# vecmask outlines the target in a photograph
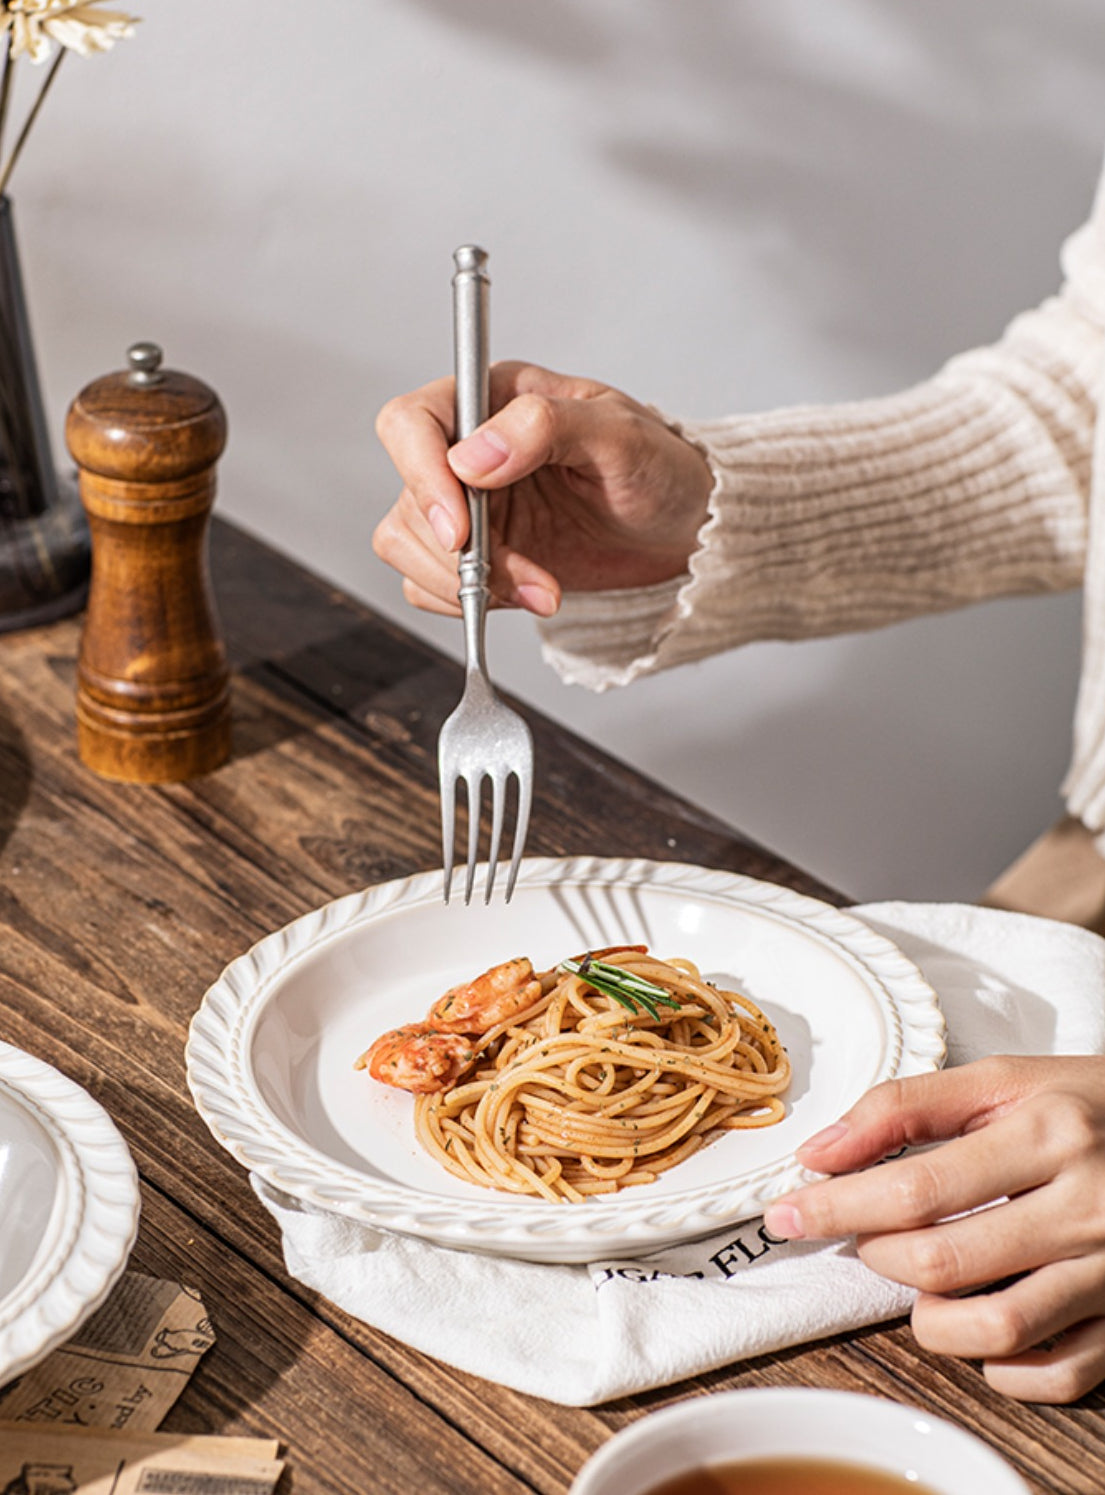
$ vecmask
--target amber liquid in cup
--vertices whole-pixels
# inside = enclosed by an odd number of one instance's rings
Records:
[[[770,1458],[730,1463],[685,1472],[649,1489],[645,1495],[940,1495],[932,1488],[890,1473],[836,1460],[789,1458]]]

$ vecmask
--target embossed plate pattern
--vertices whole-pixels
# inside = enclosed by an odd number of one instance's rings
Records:
[[[139,1205],[137,1176],[125,1143],[107,1114],[83,1089],[46,1063],[6,1043],[0,1043],[0,1385],[7,1384],[74,1332],[107,1295],[124,1268],[137,1228]]]
[[[438,872],[377,886],[330,903],[269,936],[231,964],[207,994],[193,1022],[188,1047],[188,1078],[197,1107],[215,1136],[238,1160],[270,1184],[310,1205],[449,1246],[552,1262],[577,1262],[632,1255],[705,1234],[761,1213],[765,1204],[802,1179],[793,1149],[881,1079],[935,1069],[944,1061],[944,1023],[934,994],[913,964],[889,941],[846,913],[777,885],[677,863],[576,858],[526,860],[511,904],[443,906]],[[795,1067],[785,1120],[769,1129],[727,1134],[653,1183],[574,1205],[550,1204],[477,1188],[454,1179],[423,1154],[414,1140],[410,1097],[373,1082],[352,1061],[380,1032],[419,1018],[445,988],[498,962],[525,953],[539,969],[585,948],[620,942],[647,943],[659,956],[688,955],[710,980],[745,991],[775,1021]]]

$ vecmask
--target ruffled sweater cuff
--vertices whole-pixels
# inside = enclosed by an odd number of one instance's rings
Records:
[[[799,638],[864,629],[997,596],[1074,587],[1081,579],[1102,334],[1068,298],[1058,297],[1014,322],[1001,343],[956,358],[931,380],[899,395],[867,401],[673,424],[705,453],[714,477],[709,512],[685,577],[650,588],[566,596],[560,614],[540,625],[545,656],[565,680],[600,690],[754,640]]]

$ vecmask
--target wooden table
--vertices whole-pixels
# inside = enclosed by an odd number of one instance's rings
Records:
[[[405,632],[223,523],[212,537],[216,591],[235,676],[236,749],[230,765],[203,780],[168,788],[110,784],[82,768],[74,748],[73,701],[79,619],[0,639],[0,1036],[60,1067],[99,1098],[121,1128],[142,1175],[143,1218],[131,1267],[195,1285],[211,1310],[219,1336],[166,1425],[179,1430],[276,1435],[287,1448],[287,1490],[408,1495],[558,1495],[607,1435],[648,1410],[720,1388],[791,1384],[854,1389],[906,1400],[971,1427],[1008,1456],[1041,1493],[1105,1490],[1103,1398],[1097,1393],[1073,1409],[1021,1406],[992,1395],[974,1365],[936,1359],[918,1351],[905,1324],[863,1332],[774,1355],[594,1410],[563,1409],[457,1373],[356,1322],[286,1277],[274,1224],[252,1196],[243,1171],[214,1140],[191,1106],[184,1070],[186,1027],[208,984],[255,940],[323,902],[370,884],[440,865],[435,746],[439,722],[459,697],[460,669]],[[532,715],[540,766],[529,849],[534,854],[638,855],[731,869],[842,903],[841,896],[553,724]]]

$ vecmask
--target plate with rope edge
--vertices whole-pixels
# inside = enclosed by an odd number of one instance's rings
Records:
[[[0,1041],[0,1387],[9,1383],[73,1334],[106,1297],[124,1269],[137,1230],[140,1197],[136,1172],[125,1142],[106,1112],[84,1089],[47,1063],[9,1044]]]
[[[188,1080],[196,1106],[212,1132],[239,1162],[273,1187],[313,1207],[451,1247],[545,1262],[586,1262],[656,1250],[759,1215],[766,1204],[806,1178],[794,1150],[881,1080],[936,1070],[945,1058],[945,1029],[936,995],[913,963],[891,941],[842,910],[779,885],[682,863],[577,857],[525,859],[510,904],[443,904],[440,873],[423,873],[334,900],[268,936],[230,964],[206,994],[192,1024],[187,1051]],[[773,1023],[790,1057],[793,1072],[782,1120],[770,1127],[726,1132],[654,1181],[572,1204],[480,1188],[443,1170],[415,1141],[412,1096],[373,1081],[353,1063],[377,1035],[420,1018],[442,992],[499,962],[525,953],[540,971],[581,950],[639,942],[661,957],[689,957],[710,983],[747,994]]]

